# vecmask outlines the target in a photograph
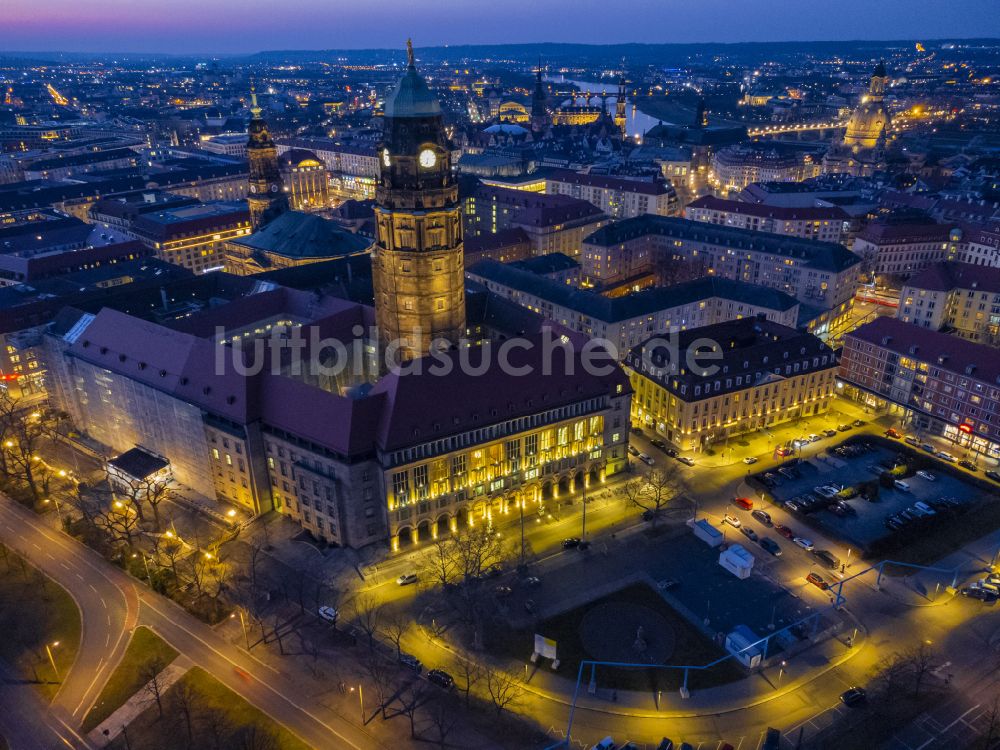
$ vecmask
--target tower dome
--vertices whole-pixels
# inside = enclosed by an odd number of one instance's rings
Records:
[[[384,107],[385,117],[390,118],[427,117],[441,114],[441,108],[437,98],[430,89],[423,77],[416,71],[412,42],[408,39],[407,44],[408,66],[406,72],[386,99]]]

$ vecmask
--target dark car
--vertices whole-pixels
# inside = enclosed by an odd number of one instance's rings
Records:
[[[837,430],[841,432],[845,432],[850,430],[852,429],[852,425],[848,424],[842,424],[837,427]]]
[[[438,669],[432,669],[427,674],[427,679],[434,684],[445,689],[451,689],[454,685],[454,679],[445,671]]]
[[[990,470],[985,472],[985,476],[995,482],[1000,483],[1000,473]]]
[[[840,560],[828,550],[816,550],[811,554],[822,564],[829,569],[833,570],[841,566]]]
[[[794,536],[794,532],[789,528],[785,526],[779,524],[775,524],[774,527],[775,531],[785,538],[788,539],[792,539]]]
[[[578,538],[572,537],[574,538],[567,538],[562,541],[562,548],[567,549],[574,548],[579,546],[581,540]]]
[[[525,578],[523,582],[524,585],[530,587],[535,587],[541,584],[540,578],[534,576],[530,576]]]
[[[836,435],[836,431],[832,429],[826,429],[820,433],[826,437],[832,437]]]
[[[867,694],[864,688],[858,687],[852,687],[840,695],[840,699],[845,706],[852,707],[861,705],[866,702]]]
[[[782,553],[780,546],[773,540],[767,537],[762,537],[758,543],[764,550],[777,557],[780,557]]]
[[[758,537],[755,531],[746,525],[740,526],[740,531],[752,541],[757,541]]]
[[[979,600],[985,602],[995,602],[998,598],[996,594],[990,590],[978,587],[964,587],[960,592],[963,596]]]
[[[958,465],[972,472],[978,471],[978,467],[972,462],[966,459],[958,461]]]
[[[650,442],[653,446],[661,450],[663,450],[666,446],[665,442],[659,439],[651,439]]]
[[[752,511],[751,516],[766,527],[771,527],[773,524],[772,520],[769,514],[765,511],[759,509]]]
[[[678,453],[674,448],[667,447],[662,450],[665,454],[672,458],[677,458]]]
[[[505,585],[502,585],[495,587],[494,592],[495,595],[500,598],[504,598],[510,596],[512,592],[511,587]]]
[[[399,656],[399,662],[419,674],[422,670],[422,663],[414,656],[407,653],[401,653]]]

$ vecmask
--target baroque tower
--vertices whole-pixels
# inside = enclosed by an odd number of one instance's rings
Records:
[[[889,114],[884,102],[888,76],[884,63],[880,62],[876,67],[870,80],[868,93],[853,113],[848,123],[844,138],[844,144],[856,151],[864,149],[875,149],[883,138],[890,121]]]
[[[549,123],[549,118],[546,105],[546,94],[543,81],[543,68],[541,62],[541,58],[536,69],[536,77],[535,86],[531,102],[530,124],[531,130],[536,133],[543,133],[548,129]]]
[[[266,122],[262,118],[262,111],[257,102],[255,89],[251,89],[251,118],[248,128],[247,154],[249,165],[249,189],[248,202],[252,225],[255,230],[266,224],[278,215],[288,209],[288,202],[282,184],[276,147],[269,133]]]
[[[407,41],[408,69],[385,101],[383,140],[379,147],[379,180],[376,191],[377,240],[372,252],[376,318],[382,349],[398,347],[400,360],[424,356],[442,340],[456,345],[465,332],[464,265],[462,226],[456,181],[452,173],[451,153],[438,100],[416,69],[411,41]]]
[[[625,71],[623,59],[622,64],[622,72],[619,79],[618,92],[616,102],[616,110],[614,118],[614,123],[618,128],[623,140],[627,138],[626,117]]]

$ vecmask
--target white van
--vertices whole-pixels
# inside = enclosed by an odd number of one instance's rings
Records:
[[[894,483],[895,488],[903,492],[910,492],[910,486],[905,482],[901,480],[895,480]]]

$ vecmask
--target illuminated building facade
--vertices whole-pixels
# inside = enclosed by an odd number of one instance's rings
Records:
[[[813,335],[763,319],[745,318],[681,332],[674,350],[651,341],[632,350],[624,362],[633,387],[632,418],[635,423],[652,430],[683,450],[695,450],[744,432],[767,428],[799,418],[821,415],[827,411],[835,391],[837,364],[833,350]],[[672,357],[685,358],[690,348],[700,341],[713,344],[698,343],[702,351],[712,351],[714,356],[700,360],[705,369],[701,371],[685,359],[674,361]]]
[[[329,183],[329,174],[326,167],[316,154],[300,149],[290,149],[280,155],[279,162],[283,186],[286,192],[290,208],[297,211],[313,211],[328,208],[330,204]]]
[[[218,201],[142,214],[132,223],[130,234],[154,250],[159,258],[199,273],[221,269],[224,264],[225,248],[228,241],[249,235],[251,231],[251,215],[243,202]]]
[[[428,353],[437,338],[456,344],[465,332],[463,228],[457,186],[451,168],[451,150],[443,125],[441,106],[416,68],[412,47],[408,42],[408,69],[385,103],[384,140],[380,148],[381,160],[376,209],[377,238],[372,260],[376,316],[382,344],[398,343],[402,358],[418,357]]]
[[[993,347],[883,316],[845,335],[840,365],[840,378],[845,384],[844,393],[877,410],[883,409],[899,417],[904,427],[936,433],[954,442],[961,450],[1000,459],[1000,358]]]

